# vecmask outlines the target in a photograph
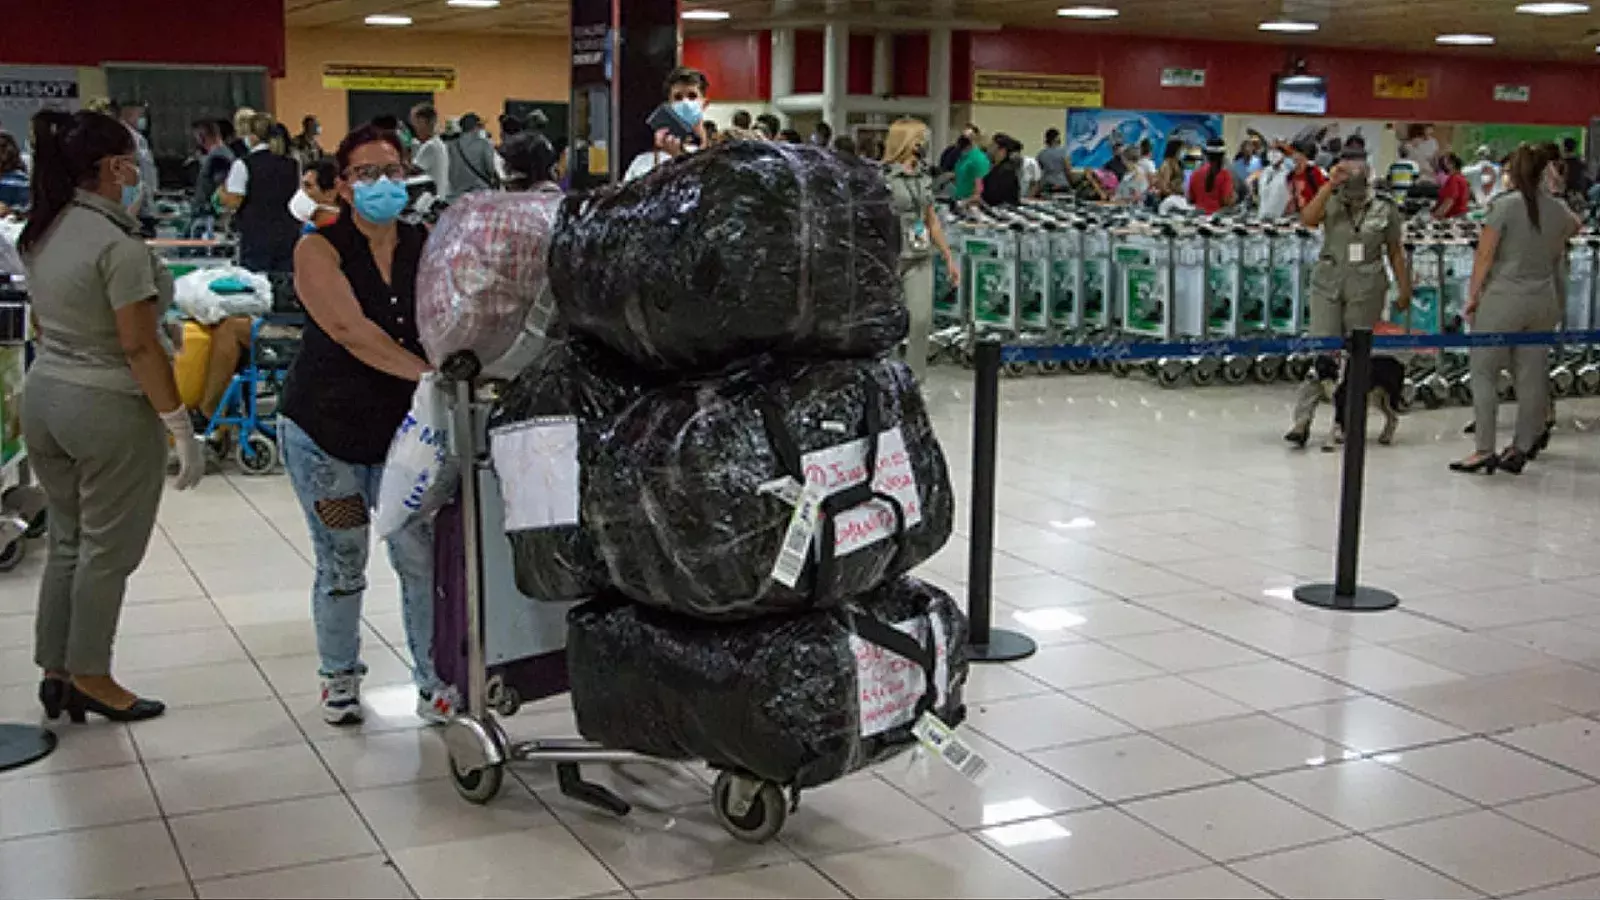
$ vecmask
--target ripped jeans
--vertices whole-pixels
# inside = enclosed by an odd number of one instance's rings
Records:
[[[329,456],[294,422],[282,417],[280,431],[285,467],[308,522],[316,558],[316,576],[313,591],[313,613],[322,677],[367,671],[360,657],[360,625],[370,542],[370,519],[377,500],[383,467],[355,465]],[[413,666],[413,678],[419,690],[427,693],[439,685],[432,658],[433,629],[433,522],[423,521],[405,528],[387,540],[391,563],[399,576],[404,625]]]

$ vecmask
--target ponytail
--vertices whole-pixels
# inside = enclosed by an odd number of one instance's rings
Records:
[[[1208,169],[1206,181],[1206,188],[1207,192],[1214,191],[1216,181],[1225,164],[1223,154],[1207,154]]]
[[[135,151],[131,132],[121,122],[101,113],[85,111],[74,114],[56,110],[44,110],[33,116],[34,151],[30,184],[31,206],[27,223],[18,240],[18,249],[25,253],[33,251],[62,211],[72,200],[78,187],[92,187],[98,179],[99,163],[107,157],[131,154]]]
[[[1536,232],[1541,231],[1540,209],[1541,178],[1546,167],[1550,164],[1547,152],[1542,148],[1534,148],[1523,146],[1516,151],[1510,163],[1510,178],[1514,189],[1522,195],[1529,218]]]

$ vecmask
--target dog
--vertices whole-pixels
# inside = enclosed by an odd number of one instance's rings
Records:
[[[1386,420],[1377,440],[1381,445],[1392,444],[1399,421],[1398,411],[1403,405],[1403,389],[1405,377],[1405,366],[1400,360],[1389,356],[1375,356],[1370,359],[1368,378],[1369,390],[1369,404],[1377,407]],[[1347,382],[1341,378],[1332,398],[1335,416],[1335,427],[1330,440],[1323,449],[1330,452],[1342,441],[1345,430]],[[1337,366],[1331,358],[1321,357],[1317,360],[1319,377],[1324,371],[1322,364],[1325,360],[1330,370]]]

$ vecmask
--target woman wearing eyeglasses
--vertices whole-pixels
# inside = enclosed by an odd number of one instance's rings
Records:
[[[361,722],[360,683],[365,670],[360,654],[360,627],[369,543],[369,523],[390,442],[409,410],[417,380],[430,368],[423,357],[414,316],[416,276],[427,233],[424,227],[398,221],[407,203],[402,146],[394,133],[366,125],[347,136],[337,150],[339,219],[303,237],[295,249],[295,290],[310,316],[299,354],[287,379],[281,412],[285,465],[308,522],[317,561],[312,606],[319,653],[323,715],[331,725]],[[440,723],[453,712],[454,696],[438,682],[432,666],[432,526],[425,522],[409,526],[388,539],[390,560],[400,579],[402,609],[418,692],[418,715]]]

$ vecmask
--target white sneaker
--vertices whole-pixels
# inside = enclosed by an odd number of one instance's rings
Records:
[[[332,725],[359,724],[363,719],[360,698],[361,675],[354,673],[322,678],[321,705],[324,721]]]
[[[459,711],[461,704],[460,696],[453,686],[440,686],[427,693],[419,693],[416,711],[417,716],[431,725],[442,725],[448,723]]]

